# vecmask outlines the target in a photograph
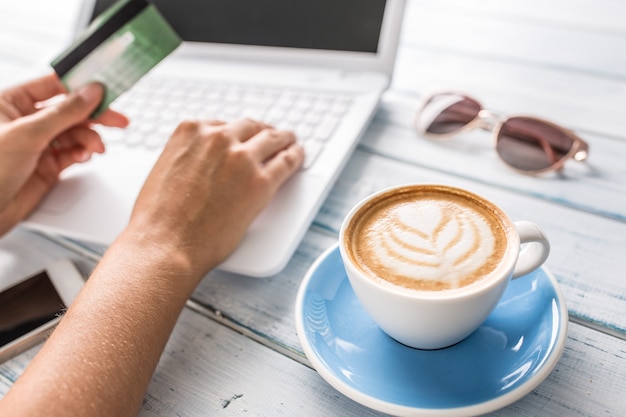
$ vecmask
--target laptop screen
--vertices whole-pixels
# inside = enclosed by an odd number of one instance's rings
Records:
[[[312,49],[377,53],[386,0],[312,0],[308,1],[296,0],[152,0],[155,5],[185,41]],[[112,4],[115,0],[97,0],[92,19]]]

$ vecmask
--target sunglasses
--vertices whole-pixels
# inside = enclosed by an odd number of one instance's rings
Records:
[[[493,113],[484,109],[478,101],[461,93],[444,92],[431,95],[424,100],[415,117],[415,127],[421,135],[431,138],[445,138],[461,132],[477,128],[493,132],[494,147],[502,161],[514,169],[525,174],[536,175],[551,171],[561,171],[566,160],[571,159],[582,163],[587,158],[589,147],[587,143],[569,130],[543,119],[526,116],[515,116],[502,119]]]

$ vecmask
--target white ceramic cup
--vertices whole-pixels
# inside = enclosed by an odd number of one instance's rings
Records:
[[[415,348],[426,349],[435,349],[447,347],[462,341],[481,325],[496,306],[511,279],[526,275],[542,265],[548,256],[550,247],[546,236],[534,223],[523,221],[514,222],[496,205],[481,197],[464,190],[444,185],[424,184],[413,184],[388,188],[365,198],[348,213],[340,229],[339,248],[348,278],[355,293],[364,308],[383,331],[402,344]],[[495,214],[505,232],[506,247],[493,270],[475,282],[457,288],[438,290],[420,290],[397,285],[375,276],[373,272],[364,270],[353,257],[350,247],[356,244],[354,234],[348,231],[351,224],[361,218],[364,211],[373,210],[371,202],[381,201],[399,193],[420,193],[423,189],[455,198],[470,199]],[[444,269],[443,276],[455,273]]]

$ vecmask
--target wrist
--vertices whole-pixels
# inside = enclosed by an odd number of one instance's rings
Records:
[[[209,270],[199,267],[194,255],[194,249],[188,245],[173,241],[165,242],[151,233],[138,232],[134,229],[125,229],[111,246],[105,256],[117,264],[135,272],[137,276],[145,276],[147,271],[153,280],[163,279],[165,285],[173,284],[184,286],[190,293]]]

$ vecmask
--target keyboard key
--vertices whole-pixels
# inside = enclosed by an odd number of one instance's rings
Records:
[[[322,151],[324,147],[324,143],[319,141],[313,140],[308,140],[301,144],[305,151],[305,158],[302,169],[310,168]]]
[[[125,113],[131,118],[133,124],[131,128],[124,130],[103,129],[103,138],[107,144],[123,143],[127,146],[142,146],[148,149],[160,149],[165,143],[180,121],[187,119],[215,119],[229,121],[245,118],[257,119],[282,129],[293,130],[306,152],[305,169],[311,166],[323,150],[326,140],[331,137],[338,125],[342,115],[348,111],[351,101],[350,96],[310,91],[290,91],[258,85],[243,85],[203,81],[175,81],[167,79],[146,79],[141,80],[132,90],[121,97],[116,104],[116,108]]]

